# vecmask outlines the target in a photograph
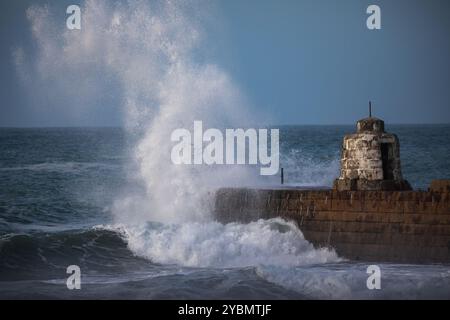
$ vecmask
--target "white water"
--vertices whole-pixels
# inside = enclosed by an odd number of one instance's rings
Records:
[[[277,266],[261,266],[256,269],[260,276],[271,282],[281,285],[286,288],[299,292],[310,298],[317,299],[450,299],[450,271],[447,266],[437,265],[410,265],[377,263],[381,270],[381,290],[368,290],[366,284],[368,276],[366,272],[369,263],[344,262],[344,263],[309,266],[305,267],[299,266],[295,267]]]
[[[297,149],[292,148],[287,155],[282,155],[282,162],[288,177],[286,177],[287,185],[304,186],[332,186],[334,179],[339,175],[340,163],[339,158],[326,161],[319,161],[313,157],[315,156]],[[292,180],[292,184],[288,182]]]
[[[100,95],[113,95],[122,107],[124,123],[135,143],[131,156],[133,160],[129,165],[129,184],[113,204],[113,213],[118,223],[154,221],[169,222],[210,221],[212,195],[217,187],[235,185],[257,185],[261,179],[255,167],[241,166],[173,165],[170,159],[171,144],[170,135],[175,128],[192,129],[194,120],[202,120],[205,127],[232,128],[240,127],[248,123],[258,123],[258,115],[247,107],[246,99],[226,72],[209,60],[203,52],[209,49],[205,39],[204,22],[210,20],[220,21],[214,15],[213,5],[206,1],[128,1],[114,3],[104,0],[86,0],[82,6],[82,31],[71,31],[60,25],[59,11],[49,6],[35,6],[28,9],[27,14],[38,51],[29,53],[18,47],[14,55],[18,72],[31,94],[40,97],[39,92],[55,105],[61,105],[68,115],[90,114],[85,108],[100,108],[97,103]],[[302,181],[324,181],[323,177],[317,177],[312,159],[302,164]],[[284,159],[290,167],[289,159]]]
[[[279,219],[242,224],[235,223],[223,225],[213,221],[211,216],[212,196],[216,187],[223,185],[254,185],[259,182],[257,170],[246,167],[173,166],[170,160],[170,134],[174,128],[185,127],[190,130],[194,120],[202,120],[207,127],[237,127],[249,122],[258,123],[254,111],[250,118],[245,98],[225,71],[205,59],[198,59],[195,54],[207,48],[203,42],[202,16],[210,13],[210,4],[199,2],[184,5],[180,2],[132,1],[113,4],[109,1],[89,0],[82,5],[83,29],[79,32],[67,31],[60,22],[59,12],[53,12],[50,7],[32,7],[27,13],[38,52],[31,53],[19,48],[14,53],[18,73],[29,92],[48,100],[50,105],[63,106],[68,117],[89,117],[92,108],[98,108],[99,95],[111,95],[122,105],[124,123],[136,142],[131,155],[133,161],[129,165],[129,183],[113,205],[114,225],[107,227],[122,232],[132,252],[156,263],[198,268],[242,268],[254,266],[259,277],[314,298],[358,298],[382,297],[399,298],[448,297],[449,279],[448,269],[444,266],[412,266],[382,265],[382,291],[369,291],[366,287],[366,265],[341,262],[334,252],[323,249],[314,249],[293,224]],[[330,184],[330,176],[335,175],[337,163],[332,161],[327,168],[319,167],[309,158],[303,163],[297,153],[283,159],[291,174],[298,173],[294,179],[317,185]],[[59,166],[45,164],[34,166],[32,170],[71,170],[79,165],[70,163]],[[108,106],[102,106],[103,112],[108,112]]]
[[[38,88],[53,87],[51,95],[55,101],[62,100],[70,112],[77,113],[80,106],[94,106],[99,94],[118,90],[123,104],[124,123],[136,142],[132,152],[133,162],[129,164],[129,183],[111,207],[115,222],[127,237],[129,248],[138,255],[157,263],[197,267],[229,267],[266,266],[291,267],[339,261],[335,253],[324,249],[314,249],[293,224],[279,219],[242,224],[223,225],[213,221],[211,215],[214,190],[222,185],[254,185],[258,183],[258,170],[240,166],[175,166],[170,161],[170,133],[176,128],[192,129],[193,120],[202,120],[206,127],[238,127],[250,121],[257,123],[256,115],[249,116],[244,97],[226,72],[216,65],[196,59],[195,53],[205,48],[202,40],[201,15],[205,13],[203,1],[186,6],[176,1],[160,2],[132,1],[114,5],[109,1],[87,0],[82,7],[83,17],[83,29],[76,33],[60,28],[54,15],[48,7],[34,7],[27,12],[38,49],[34,64],[21,49],[15,55],[19,73],[27,84]],[[264,278],[271,279],[280,275],[268,273]],[[194,19],[187,12],[196,12]]]
[[[327,249],[314,249],[312,245],[306,241],[298,228],[293,223],[278,218],[267,220],[261,220],[245,224],[232,223],[224,225],[217,222],[191,222],[180,224],[151,223],[139,226],[109,226],[108,229],[119,230],[128,242],[129,247],[140,256],[146,257],[153,262],[163,264],[174,264],[191,267],[209,267],[218,268],[260,266],[280,266],[289,267],[340,261],[334,252]]]

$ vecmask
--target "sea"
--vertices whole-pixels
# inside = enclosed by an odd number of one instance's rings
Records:
[[[292,222],[279,219],[261,220],[246,224],[222,224],[214,220],[212,206],[203,206],[200,214],[193,204],[199,197],[187,197],[178,186],[192,175],[172,171],[166,176],[159,168],[145,167],[146,157],[142,157],[142,144],[136,143],[137,138],[122,128],[0,128],[0,299],[436,299],[450,299],[450,265],[442,264],[415,265],[378,262],[350,261],[338,256],[333,250],[313,247]],[[280,126],[280,166],[284,168],[286,185],[331,187],[333,181],[338,175],[342,136],[355,131],[354,126]],[[450,125],[391,125],[386,128],[400,138],[403,175],[415,189],[426,190],[432,179],[450,179]],[[213,203],[214,191],[221,185],[213,171],[207,171],[186,193],[197,194],[208,203]],[[368,289],[369,265],[378,265],[381,272],[379,289]],[[72,274],[68,270],[68,266],[79,266],[81,280],[79,289],[69,289],[67,283]],[[279,187],[279,176],[273,176],[270,181],[237,181],[237,185],[267,183]],[[195,188],[196,183],[203,186],[209,180],[217,182],[202,195],[204,188]],[[158,146],[151,146],[151,154],[158,155]],[[258,174],[256,169],[248,174]],[[166,212],[170,219],[163,219]]]

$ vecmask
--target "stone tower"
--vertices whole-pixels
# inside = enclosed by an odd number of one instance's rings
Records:
[[[334,189],[341,191],[344,190],[411,190],[409,183],[402,178],[400,159],[400,151],[399,140],[395,134],[386,133],[384,130],[384,121],[371,116],[371,106],[369,102],[369,117],[358,121],[357,124],[357,133],[344,136],[342,148],[340,177],[334,181]]]

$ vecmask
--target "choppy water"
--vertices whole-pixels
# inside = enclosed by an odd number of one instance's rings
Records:
[[[382,271],[382,290],[368,290],[366,284],[368,263],[344,261],[332,251],[314,249],[293,224],[279,219],[255,222],[247,225],[237,224],[222,225],[209,219],[175,222],[141,221],[127,223],[127,211],[121,212],[122,220],[118,222],[113,203],[122,196],[124,189],[140,189],[139,185],[130,186],[130,142],[121,129],[110,128],[94,129],[81,128],[55,129],[0,129],[0,298],[123,298],[127,299],[186,298],[280,299],[401,298],[450,298],[450,267],[445,265],[417,265],[379,264]],[[352,126],[300,127],[281,128],[281,164],[285,169],[287,184],[330,185],[338,173],[340,145],[343,134],[355,131]],[[403,173],[415,188],[426,189],[431,179],[450,178],[450,125],[436,126],[391,126],[386,129],[399,135],[401,143]],[[80,266],[82,274],[82,289],[70,291],[66,287],[66,267],[74,264]]]

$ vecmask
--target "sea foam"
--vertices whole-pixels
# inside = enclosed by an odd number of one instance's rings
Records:
[[[341,261],[333,250],[325,248],[315,249],[312,244],[305,240],[300,230],[291,222],[278,218],[267,220],[260,220],[247,224],[231,223],[226,225],[216,222],[191,222],[180,224],[150,223],[140,226],[127,226],[121,225],[107,227],[119,231],[127,241],[130,249],[138,255],[160,264],[176,264],[181,266],[222,268],[235,267],[264,266],[283,266],[288,267],[327,263]]]
[[[68,101],[65,107],[76,112],[82,112],[81,106],[95,106],[100,92],[112,92],[123,105],[124,124],[135,142],[128,168],[128,183],[111,206],[114,221],[126,238],[129,248],[136,254],[159,264],[175,264],[184,266],[224,268],[267,265],[292,266],[322,263],[339,260],[335,252],[325,249],[316,249],[305,240],[300,230],[292,223],[277,219],[242,224],[234,223],[224,225],[213,221],[214,191],[221,186],[258,185],[259,172],[248,166],[192,166],[174,165],[170,159],[171,133],[178,128],[190,128],[195,120],[202,120],[205,126],[217,128],[240,128],[249,123],[256,124],[261,114],[249,110],[247,100],[230,75],[218,65],[196,54],[210,49],[203,42],[205,32],[201,15],[209,14],[210,5],[203,1],[193,2],[187,6],[181,1],[128,1],[120,4],[108,1],[86,0],[82,6],[83,28],[79,33],[66,30],[61,33],[56,17],[49,7],[34,7],[27,10],[38,52],[35,58],[28,61],[26,52],[21,52],[16,61],[20,74],[27,74],[29,83],[35,87],[54,87],[50,98]],[[70,101],[78,102],[72,108]],[[61,80],[61,74],[68,75]]]

